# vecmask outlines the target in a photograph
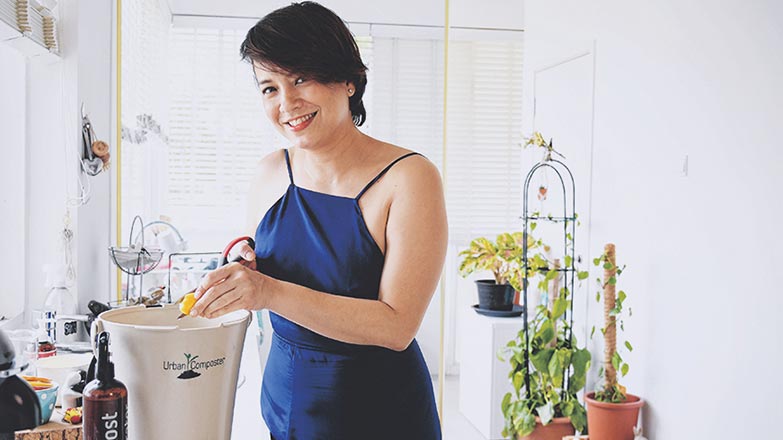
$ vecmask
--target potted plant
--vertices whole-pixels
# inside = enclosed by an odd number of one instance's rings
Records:
[[[490,271],[493,275],[493,279],[484,279],[476,280],[479,300],[479,308],[487,310],[512,311],[515,292],[521,290],[520,265],[523,249],[523,232],[507,233],[498,234],[495,243],[484,237],[474,239],[467,248],[458,254],[462,259],[459,268],[460,275],[466,277],[476,271]],[[529,245],[534,245],[529,238]]]
[[[604,270],[603,282],[600,278],[596,280],[603,290],[604,308],[604,326],[601,330],[604,337],[604,364],[600,372],[604,379],[603,384],[597,391],[586,396],[590,437],[603,440],[633,440],[635,427],[640,409],[645,402],[637,396],[627,393],[625,387],[619,384],[617,377],[618,371],[624,377],[630,368],[617,351],[617,325],[619,320],[621,330],[625,329],[622,317],[625,311],[624,302],[627,296],[623,290],[616,292],[617,279],[625,269],[616,267],[615,244],[606,244],[603,254],[593,261],[596,266],[601,265]],[[634,347],[626,340],[623,345],[631,352]],[[600,289],[596,299],[600,302],[601,296]],[[632,315],[629,307],[626,314]]]
[[[578,393],[584,388],[591,358],[589,351],[584,348],[578,348],[576,339],[570,330],[570,323],[564,318],[571,302],[569,288],[559,286],[559,260],[549,261],[542,252],[536,252],[528,261],[528,279],[539,278],[538,290],[547,291],[547,301],[536,308],[536,314],[530,325],[529,333],[531,337],[526,342],[524,329],[504,348],[501,357],[507,358],[511,365],[510,378],[514,390],[504,396],[501,406],[505,419],[505,426],[502,434],[506,437],[529,440],[561,440],[564,436],[574,434],[575,429],[584,432],[587,422],[585,409],[578,399]],[[530,361],[529,384],[525,382],[528,366],[525,357],[526,351]],[[548,248],[538,240],[534,242],[540,251]],[[577,272],[580,280],[587,277],[587,272]]]

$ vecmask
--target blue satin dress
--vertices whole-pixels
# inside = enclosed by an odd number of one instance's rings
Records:
[[[270,311],[270,318],[274,332],[263,378],[261,405],[263,417],[274,440],[351,440],[355,439],[434,440],[442,439],[430,376],[419,346],[415,340],[402,353],[381,347],[344,343],[313,332]],[[300,188],[294,183],[288,151],[284,150],[290,182],[286,192],[267,212],[258,226],[255,238],[258,269],[269,276],[330,294],[368,300],[377,300],[384,259],[384,255],[370,234],[359,206],[360,197],[397,162],[416,153],[404,155],[387,166],[354,198],[331,195]]]

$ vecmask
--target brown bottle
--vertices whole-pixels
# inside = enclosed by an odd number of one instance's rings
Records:
[[[108,332],[101,332],[98,338],[98,352],[96,378],[87,385],[83,392],[83,440],[124,440],[128,439],[127,408],[127,390],[124,384],[114,378],[114,365],[109,359],[109,336]]]

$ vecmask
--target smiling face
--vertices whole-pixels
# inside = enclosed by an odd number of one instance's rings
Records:
[[[305,148],[314,148],[337,140],[355,128],[349,108],[349,94],[353,87],[350,83],[336,83],[324,84],[301,75],[271,71],[254,65],[254,70],[262,96],[263,105],[267,116],[278,131],[296,147]]]

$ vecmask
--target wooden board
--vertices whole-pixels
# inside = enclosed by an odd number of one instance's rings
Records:
[[[19,431],[15,433],[15,440],[82,440],[82,431],[81,424],[73,425],[63,422],[63,411],[57,407],[52,415],[49,423],[38,427],[32,430]]]

